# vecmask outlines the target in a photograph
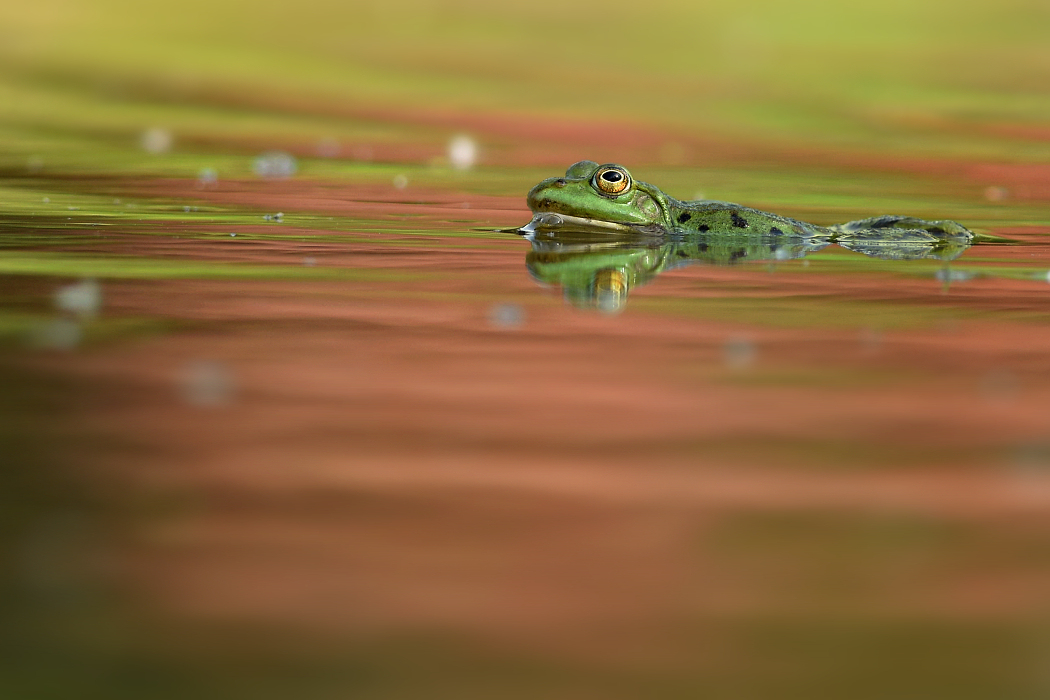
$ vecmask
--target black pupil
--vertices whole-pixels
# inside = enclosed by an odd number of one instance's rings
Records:
[[[622,174],[616,171],[608,171],[602,174],[602,179],[608,182],[614,183],[618,182],[624,178]]]

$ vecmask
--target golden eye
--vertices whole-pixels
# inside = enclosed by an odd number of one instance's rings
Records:
[[[594,182],[596,186],[602,193],[615,195],[624,192],[630,185],[630,177],[626,170],[618,167],[605,167],[598,170],[594,177]]]

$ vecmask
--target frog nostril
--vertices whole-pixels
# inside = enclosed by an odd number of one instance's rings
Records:
[[[555,179],[554,185],[558,187],[564,187],[567,183],[568,182],[564,179],[560,178],[556,180]]]

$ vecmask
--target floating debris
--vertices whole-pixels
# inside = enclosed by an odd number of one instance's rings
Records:
[[[448,143],[448,154],[449,160],[453,167],[457,169],[464,170],[471,168],[477,160],[478,150],[476,142],[470,137],[466,135],[457,135]]]
[[[218,180],[218,173],[216,169],[208,167],[202,169],[198,172],[197,181],[198,187],[202,188],[216,184]]]
[[[231,373],[225,364],[212,360],[198,360],[190,363],[184,368],[181,378],[181,391],[186,402],[194,406],[205,408],[214,408],[226,405],[232,401],[234,390],[234,383]]]
[[[965,282],[977,278],[976,274],[970,271],[949,269],[945,268],[941,268],[935,271],[934,276],[938,281],[947,282]]]
[[[497,328],[506,329],[514,329],[519,328],[524,325],[525,319],[525,311],[523,307],[514,303],[496,303],[491,306],[488,313],[488,318],[490,325]]]
[[[272,179],[282,179],[290,177],[297,172],[298,166],[296,158],[290,154],[282,151],[271,151],[260,154],[253,160],[253,170],[257,176]]]
[[[148,129],[141,135],[140,142],[142,148],[149,153],[154,154],[159,154],[168,152],[171,148],[173,144],[173,135],[169,130],[158,127],[153,127]]]
[[[95,279],[87,279],[77,283],[61,287],[55,292],[54,299],[55,307],[59,310],[83,318],[91,318],[98,314],[102,305],[102,296],[101,285]]]

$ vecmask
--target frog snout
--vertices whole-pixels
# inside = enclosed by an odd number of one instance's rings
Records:
[[[527,203],[531,210],[538,210],[546,209],[552,206],[555,202],[548,196],[552,188],[560,189],[566,186],[567,180],[563,178],[553,178],[542,182],[530,190],[527,196]]]

